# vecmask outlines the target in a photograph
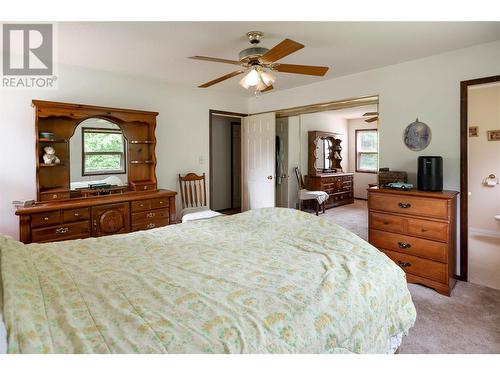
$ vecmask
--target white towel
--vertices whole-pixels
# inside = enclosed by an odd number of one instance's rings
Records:
[[[305,189],[301,189],[303,190],[300,190],[300,199],[303,200],[308,200],[315,199],[317,200],[319,204],[321,204],[327,200],[329,196],[326,192],[322,191],[310,191]]]

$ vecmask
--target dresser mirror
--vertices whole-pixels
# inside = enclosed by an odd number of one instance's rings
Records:
[[[119,126],[111,121],[100,118],[90,118],[81,122],[76,128],[69,142],[70,162],[70,188],[73,194],[77,192],[84,193],[90,191],[108,192],[112,189],[122,189],[128,185],[127,166],[127,140]]]
[[[331,137],[324,137],[319,139],[316,145],[316,155],[315,166],[317,170],[323,170],[321,171],[331,170],[332,166],[333,146],[333,141]]]
[[[342,172],[342,168],[341,163],[342,159],[341,154],[341,139],[337,138],[339,134],[321,131],[309,131],[308,136],[308,174],[311,175]]]

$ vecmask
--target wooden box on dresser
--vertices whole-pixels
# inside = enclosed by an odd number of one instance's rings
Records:
[[[408,282],[422,284],[435,289],[440,293],[449,296],[455,283],[456,225],[456,209],[458,192],[452,191],[432,192],[413,190],[406,191],[373,187],[368,189],[369,242],[383,252],[405,271]]]
[[[25,243],[40,242],[50,242],[115,234],[126,233],[133,231],[151,229],[176,223],[175,192],[166,190],[159,190],[152,192],[132,192],[105,197],[74,199],[63,201],[40,203],[32,207],[20,208],[15,212],[20,218],[20,240]]]
[[[354,203],[353,188],[353,173],[324,173],[326,174],[306,175],[304,183],[307,190],[318,191],[324,191],[329,194],[329,198],[325,203],[325,207],[328,208]]]

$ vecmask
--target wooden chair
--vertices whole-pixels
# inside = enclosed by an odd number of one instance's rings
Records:
[[[206,182],[205,173],[200,176],[193,173],[189,173],[184,176],[179,175],[180,190],[182,205],[181,220],[184,222],[202,219],[206,219],[222,215],[220,213],[210,210],[207,205],[206,188]]]
[[[312,191],[305,189],[305,186],[302,174],[298,166],[297,168],[296,166],[295,171],[299,188],[299,210],[302,210],[303,205],[302,204],[303,201],[308,201],[315,200],[315,208],[316,216],[318,216],[320,208],[321,207],[323,213],[325,213],[325,203],[328,198],[328,193],[321,191]],[[322,201],[322,203],[319,202]]]

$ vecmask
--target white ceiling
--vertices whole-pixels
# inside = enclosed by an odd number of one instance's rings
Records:
[[[500,39],[500,22],[80,22],[64,22],[58,24],[59,59],[61,63],[126,74],[174,83],[187,84],[194,87],[235,70],[233,65],[191,60],[187,56],[202,55],[236,60],[239,51],[250,46],[244,33],[251,30],[264,31],[265,37],[261,44],[269,49],[287,37],[305,44],[305,48],[281,60],[285,63],[329,66],[330,70],[325,77],[317,77],[278,73],[274,90],[282,90],[397,63]],[[237,76],[205,90],[222,90],[236,95],[251,96],[252,92],[240,87]]]
[[[363,115],[368,112],[374,112],[378,111],[378,106],[374,104],[375,105],[367,105],[355,107],[329,111],[321,112],[322,113],[336,115],[334,116],[349,120],[354,119],[359,119],[364,118]]]

